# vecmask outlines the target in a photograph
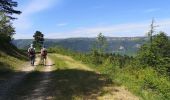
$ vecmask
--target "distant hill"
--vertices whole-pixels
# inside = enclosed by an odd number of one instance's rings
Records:
[[[13,40],[12,42],[16,47],[20,49],[24,49],[28,48],[30,44],[31,44],[33,40],[31,39],[16,39],[18,40]]]
[[[130,55],[134,55],[137,51],[141,45],[147,41],[147,38],[145,37],[107,37],[108,45],[107,52],[112,53],[117,53]],[[91,48],[96,40],[95,38],[69,38],[67,39],[46,39],[45,42],[46,47],[52,47],[59,46],[76,51],[81,52],[88,52],[92,49]],[[28,39],[17,39],[19,40],[14,40],[13,43],[14,44],[19,48],[22,49],[27,49],[32,42],[34,40]]]

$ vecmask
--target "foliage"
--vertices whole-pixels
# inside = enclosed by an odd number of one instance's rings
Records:
[[[21,66],[20,65],[24,63],[24,60],[22,60],[14,56],[9,55],[4,53],[5,52],[0,51],[0,74],[2,72],[6,72],[10,71],[11,72],[20,68]],[[26,58],[21,58],[24,56],[20,54],[17,54],[23,56],[21,57],[20,58],[24,59]]]
[[[170,57],[170,40],[168,40],[168,36],[165,34],[167,33],[161,32],[160,33],[154,36],[153,39],[152,47],[153,51],[154,54],[160,57]]]
[[[94,41],[94,46],[92,48],[92,58],[94,63],[97,64],[102,64],[103,63],[102,58],[102,57],[104,54],[105,52],[106,54],[106,50],[107,46],[106,48],[107,44],[107,40],[105,36],[103,35],[101,34],[103,33],[99,33],[97,38],[96,39],[95,43]]]
[[[12,39],[13,35],[15,34],[15,30],[13,26],[12,25],[12,24],[9,19],[9,17],[8,19],[4,13],[0,13],[0,40],[1,44],[3,42],[9,43]]]
[[[12,19],[16,19],[15,18],[11,16],[14,14],[20,14],[21,12],[14,9],[14,7],[17,7],[17,2],[16,2],[12,0],[0,0],[0,69],[1,73],[3,70],[4,72],[8,71],[12,71],[16,70],[21,66],[17,63],[23,64],[24,61],[27,60],[26,54],[16,48],[11,42],[12,39],[13,41],[13,35],[15,34],[15,30],[12,24]]]
[[[16,14],[21,14],[21,11],[16,10],[13,8],[18,6],[18,5],[16,1],[10,0],[0,0],[0,12],[2,12],[10,19],[16,19],[13,17],[9,15]]]
[[[4,43],[0,45],[0,73],[1,75],[6,74],[9,72],[13,72],[17,70],[22,67],[22,64],[29,59],[27,57],[26,55],[23,51],[19,50],[14,46],[8,43]]]
[[[34,35],[33,34],[34,39],[33,43],[35,47],[40,48],[43,46],[44,42],[44,34],[43,36],[42,32],[38,31],[36,31]]]
[[[107,44],[107,40],[105,36],[103,35],[101,34],[103,33],[99,33],[96,39],[96,41],[94,45],[94,48],[91,49],[94,50],[95,53],[96,51],[100,54],[106,53],[105,52],[107,47],[106,48]]]
[[[169,74],[170,66],[169,67],[170,63],[170,41],[164,32],[160,32],[159,34],[155,35],[151,38],[153,38],[152,40],[152,44],[148,43],[146,43],[141,47],[139,52],[138,54],[138,58],[141,64],[145,66],[151,66],[159,72],[161,73],[159,74]]]
[[[17,19],[11,16],[14,14],[21,14],[21,11],[15,10],[14,7],[17,7],[17,2],[16,2],[12,0],[0,0],[0,42],[3,43],[8,43],[12,40],[14,33],[15,35],[15,30],[13,26],[11,20],[13,19]]]
[[[169,95],[170,87],[170,83],[168,77],[163,76],[158,73],[152,68],[147,67],[145,68],[135,68],[131,66],[129,66],[125,68],[120,70],[120,69],[116,71],[116,72],[116,75],[111,75],[114,74],[115,74],[115,73],[113,73],[110,75],[115,76],[114,79],[117,82],[119,82],[126,86],[130,90],[134,93],[140,96],[145,100],[169,100],[170,94]]]

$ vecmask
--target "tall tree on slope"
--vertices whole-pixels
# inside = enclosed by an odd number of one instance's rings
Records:
[[[34,46],[38,48],[39,49],[43,46],[44,42],[44,34],[41,33],[43,32],[37,31],[36,31],[33,37],[34,37],[34,41],[33,42]]]

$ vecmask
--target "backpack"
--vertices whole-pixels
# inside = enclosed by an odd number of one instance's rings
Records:
[[[35,55],[35,51],[34,48],[30,48],[29,51],[30,56],[31,55]]]
[[[47,50],[46,49],[42,51],[42,55],[45,56],[47,55]]]

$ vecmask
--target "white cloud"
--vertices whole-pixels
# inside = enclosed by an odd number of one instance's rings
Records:
[[[67,26],[69,24],[67,23],[61,23],[57,24],[58,27]]]
[[[150,13],[155,12],[160,10],[160,8],[150,8],[152,9],[148,9],[143,12],[147,13]]]
[[[23,12],[24,15],[28,15],[42,11],[52,6],[56,0],[32,0],[27,6]]]
[[[101,31],[105,36],[122,37],[139,36],[145,36],[147,32],[148,32],[150,28],[149,26],[151,23],[151,21],[146,21],[142,22],[134,23],[129,23],[114,25],[102,26],[98,27],[94,27],[78,28],[74,30],[65,32],[58,32],[50,33],[45,37],[52,38],[60,38],[77,37],[96,37]],[[160,25],[156,29],[157,32],[162,31],[167,32],[165,33],[169,33],[168,35],[170,35],[170,29],[169,30],[170,24],[170,19],[164,19],[160,20],[157,20],[156,25]]]
[[[31,15],[32,15],[39,12],[43,11],[51,7],[56,3],[53,3],[60,0],[30,0],[30,2],[22,8],[21,9],[23,13],[20,15],[14,16],[18,18],[18,19],[14,21],[14,26],[15,26],[17,31],[26,31],[31,28],[32,25],[34,24],[31,19]]]

